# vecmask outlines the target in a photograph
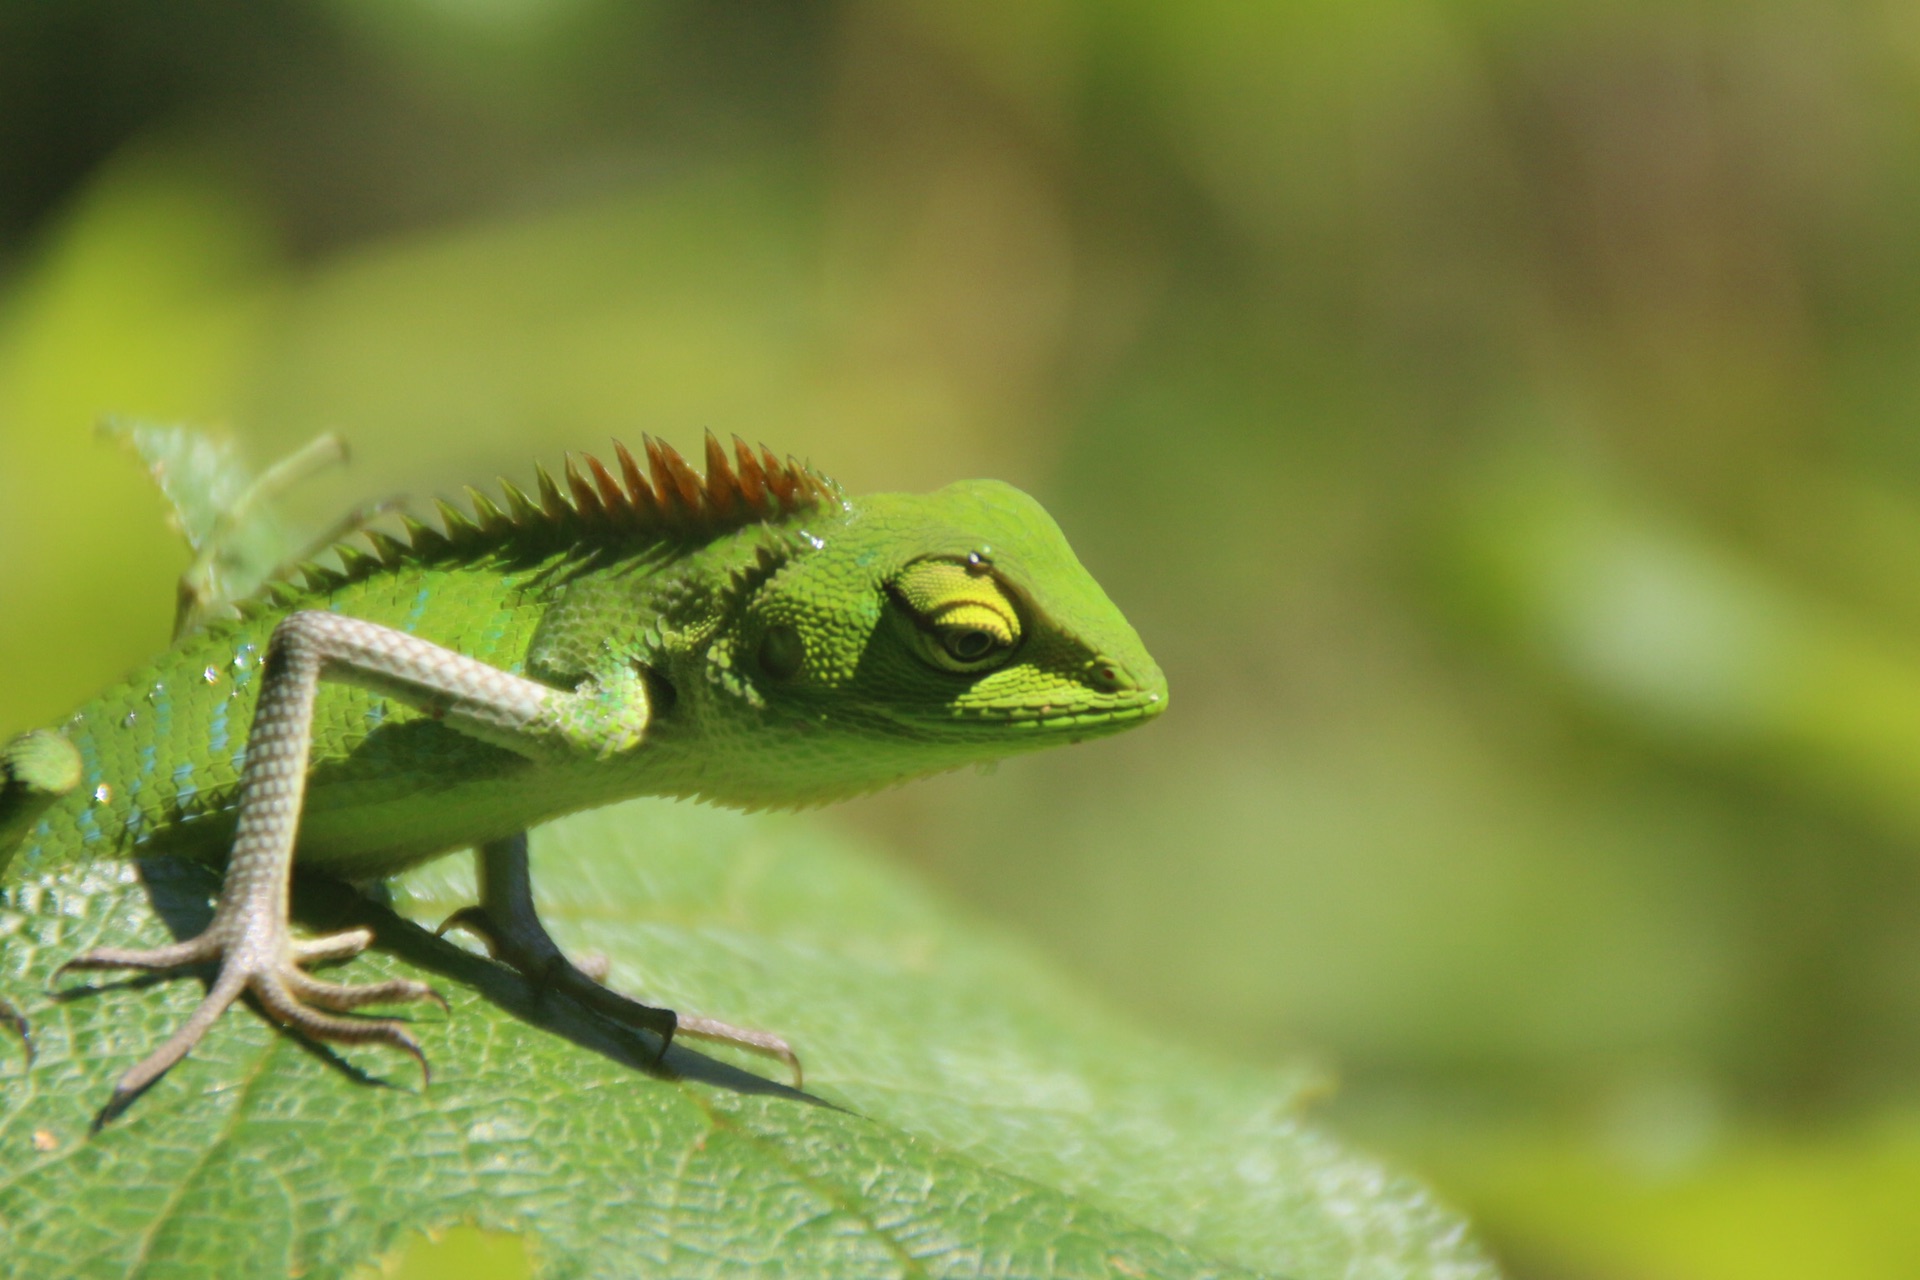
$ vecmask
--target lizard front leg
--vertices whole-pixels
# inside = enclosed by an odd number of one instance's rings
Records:
[[[188,1053],[221,1013],[242,994],[250,991],[272,1018],[314,1039],[346,1043],[380,1042],[405,1050],[427,1071],[424,1053],[402,1023],[392,1019],[349,1019],[333,1015],[362,1005],[439,998],[426,984],[404,979],[357,986],[315,980],[300,967],[306,962],[354,956],[371,942],[370,930],[356,929],[305,941],[292,938],[288,925],[291,874],[307,771],[315,700],[322,678],[354,683],[431,711],[454,729],[532,756],[585,752],[605,757],[638,744],[649,714],[640,681],[613,698],[597,687],[569,692],[526,679],[390,628],[330,613],[303,610],[280,621],[269,644],[261,691],[247,745],[234,845],[213,919],[198,937],[156,949],[97,949],[68,962],[64,969],[166,969],[217,961],[220,970],[207,997],[176,1033],[121,1078],[103,1115],[109,1117]]]
[[[483,845],[476,851],[480,902],[451,916],[440,926],[440,932],[462,926],[482,936],[492,954],[547,987],[562,991],[595,1012],[622,1024],[660,1031],[659,1018],[667,1019],[663,1034],[671,1039],[677,1027],[679,1034],[735,1045],[782,1061],[792,1073],[796,1089],[803,1083],[799,1059],[785,1039],[774,1033],[745,1028],[708,1018],[675,1013],[649,1006],[617,992],[569,960],[547,932],[538,915],[531,889],[525,832]]]

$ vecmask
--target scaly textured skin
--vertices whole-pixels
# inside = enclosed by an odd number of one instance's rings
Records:
[[[537,499],[508,486],[504,511],[476,493],[473,517],[443,506],[443,529],[411,524],[407,541],[374,536],[374,554],[342,549],[342,570],[315,569],[189,636],[57,727],[13,746],[25,780],[0,786],[0,866],[168,853],[221,862],[233,846],[249,740],[276,631],[297,615],[332,614],[418,639],[519,679],[493,681],[511,690],[552,689],[568,720],[537,735],[521,712],[493,725],[465,713],[449,686],[338,674],[317,686],[295,856],[300,864],[352,879],[378,878],[451,851],[508,841],[533,825],[576,810],[642,794],[692,796],[745,808],[817,804],[933,772],[1138,725],[1166,706],[1165,680],[1129,625],[1075,558],[1058,528],[1033,499],[997,481],[964,482],[930,494],[851,498],[809,470],[736,445],[734,461],[709,436],[704,480],[669,450],[649,441],[650,478],[623,449],[619,479],[594,459],[566,471],[567,492],[542,472]]]

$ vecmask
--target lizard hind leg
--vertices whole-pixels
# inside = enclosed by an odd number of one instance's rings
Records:
[[[532,897],[525,833],[484,845],[477,852],[481,903],[455,913],[440,926],[440,933],[459,926],[479,934],[495,958],[505,961],[547,989],[557,989],[613,1022],[653,1032],[662,1038],[662,1056],[675,1033],[733,1045],[782,1061],[791,1072],[797,1089],[803,1081],[799,1059],[785,1039],[773,1033],[743,1028],[708,1018],[682,1015],[641,1003],[608,987],[600,979],[605,973],[590,974],[565,956],[539,919]]]
[[[525,833],[483,845],[476,851],[481,901],[450,916],[436,931],[442,934],[457,926],[481,936],[490,954],[533,980],[541,989],[560,991],[615,1022],[660,1036],[663,1056],[676,1031],[679,1021],[672,1011],[649,1006],[614,992],[574,965],[557,946],[539,919],[532,897],[527,858],[527,840]]]

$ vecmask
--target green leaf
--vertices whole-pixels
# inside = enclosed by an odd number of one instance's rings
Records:
[[[175,632],[189,629],[203,614],[250,595],[297,548],[293,535],[266,498],[270,496],[248,467],[234,443],[191,428],[111,418],[100,425],[101,436],[117,441],[139,457],[173,509],[172,522],[196,556],[181,580],[181,614]]]
[[[101,1132],[88,1131],[114,1080],[192,1010],[200,982],[127,983],[29,1002],[39,1059],[0,1050],[0,1234],[17,1274],[329,1276],[419,1250],[422,1230],[518,1235],[537,1275],[1360,1277],[1484,1277],[1493,1274],[1455,1219],[1416,1186],[1348,1153],[1298,1117],[1304,1078],[1218,1064],[1185,1049],[1170,1011],[1136,1011],[1152,1033],[1095,1006],[1020,946],[935,904],[899,873],[813,822],[647,801],[582,816],[535,833],[534,869],[547,917],[564,946],[606,953],[617,985],[675,1007],[787,1033],[807,1064],[811,1097],[677,1044],[659,1074],[646,1070],[654,1047],[334,884],[302,881],[295,910],[307,927],[373,923],[378,949],[333,973],[355,981],[408,972],[436,982],[452,1009],[415,1020],[435,1073],[424,1091],[407,1060],[374,1048],[333,1053],[276,1030],[248,1009],[228,1012],[192,1056]],[[203,868],[159,861],[17,871],[0,898],[0,990],[42,993],[58,963],[90,945],[150,945],[201,926],[216,882]],[[407,877],[396,895],[402,910],[429,922],[471,899],[463,859],[445,859]]]
[[[243,527],[235,520],[256,479],[231,440],[217,438],[194,428],[112,418],[100,424],[100,435],[123,445],[141,459],[154,482],[173,507],[174,525],[195,552],[204,550],[224,527],[234,526],[237,533],[263,538],[274,538],[274,518],[264,503],[258,506]]]
[[[325,433],[255,476],[234,443],[188,427],[108,418],[100,427],[101,436],[119,442],[139,457],[173,509],[172,522],[195,556],[179,580],[175,637],[250,596],[297,561],[309,559],[396,505],[374,502],[351,511],[314,541],[301,538],[278,512],[273,498],[319,470],[345,462],[348,450],[340,437]]]

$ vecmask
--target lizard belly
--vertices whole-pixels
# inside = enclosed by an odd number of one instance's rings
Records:
[[[319,762],[310,775],[295,854],[297,864],[348,878],[381,877],[449,852],[508,836],[561,815],[634,793],[606,768],[580,763],[541,763],[475,740],[428,720],[415,720],[374,731],[345,757]]]

